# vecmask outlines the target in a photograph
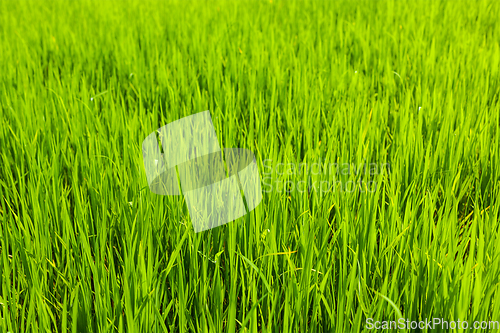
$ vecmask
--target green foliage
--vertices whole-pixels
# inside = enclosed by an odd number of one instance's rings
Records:
[[[0,332],[364,332],[367,317],[382,320],[441,318],[448,320],[500,320],[500,206],[499,3],[495,1],[282,1],[100,1],[48,2],[0,0],[0,290]],[[262,179],[270,177],[272,184],[285,184],[285,188],[264,191],[262,204],[244,218],[202,233],[194,233],[183,198],[154,195],[149,191],[142,162],[141,140],[167,122],[209,109],[222,147],[245,147],[255,152]],[[331,172],[286,173],[288,164],[318,163],[390,165],[388,172],[340,174],[342,182],[371,179],[376,185],[375,191],[300,191],[292,184],[330,181],[338,176]],[[267,175],[264,163],[281,167]]]

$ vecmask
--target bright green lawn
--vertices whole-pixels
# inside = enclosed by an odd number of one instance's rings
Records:
[[[500,320],[500,78],[500,3],[496,1],[314,1],[168,2],[152,1],[50,1],[1,0],[0,5],[0,301],[0,332],[350,332],[366,331],[366,318],[381,320],[440,318],[447,320]],[[254,152],[263,178],[266,164],[313,162],[390,165],[390,171],[368,177],[377,184],[375,192],[303,191],[266,190],[261,204],[246,217],[209,231],[194,234],[183,198],[158,196],[148,190],[142,159],[142,139],[167,122],[209,109],[222,147],[244,147]],[[333,174],[274,174],[272,182],[331,181]],[[360,175],[349,174],[342,180],[361,181]]]

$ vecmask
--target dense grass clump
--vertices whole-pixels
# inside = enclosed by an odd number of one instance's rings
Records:
[[[500,320],[500,107],[499,103],[500,5],[497,1],[290,1],[278,0],[256,1],[64,1],[0,0],[0,300],[0,332],[368,332],[367,320],[420,320],[435,318],[473,322]],[[221,147],[243,147],[255,152],[262,182],[263,201],[246,217],[206,232],[194,233],[183,197],[156,196],[148,189],[140,146],[147,135],[168,122],[209,109]]]

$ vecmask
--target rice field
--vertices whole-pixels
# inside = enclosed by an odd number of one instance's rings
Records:
[[[485,322],[482,331],[492,332],[500,319],[500,24],[500,3],[495,1],[290,0],[226,1],[92,0],[66,1],[2,0],[0,10],[0,332],[376,332],[375,321],[416,322],[437,318],[468,323]],[[254,210],[237,220],[209,230],[195,233],[184,196],[161,196],[149,190],[142,154],[142,140],[161,126],[208,109],[221,147],[246,148],[255,154],[261,180],[262,200]],[[461,331],[451,327],[415,328],[409,324],[392,331],[404,332]]]

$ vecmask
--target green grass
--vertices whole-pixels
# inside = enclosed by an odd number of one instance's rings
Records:
[[[500,29],[500,4],[496,1],[261,1],[219,2],[101,1],[47,2],[5,0],[0,2],[0,297],[0,332],[366,332],[366,319],[384,320],[437,318],[473,321],[500,320],[500,107],[499,103]],[[254,151],[262,178],[272,177],[272,182],[331,181],[335,175],[327,172],[264,175],[266,163],[278,167],[278,163],[390,164],[390,171],[367,177],[378,184],[374,192],[267,190],[259,207],[243,218],[203,233],[194,233],[183,198],[159,196],[148,191],[140,144],[149,133],[169,122],[205,110],[210,110],[221,147],[242,147]],[[358,181],[367,175],[343,175],[342,181]]]

